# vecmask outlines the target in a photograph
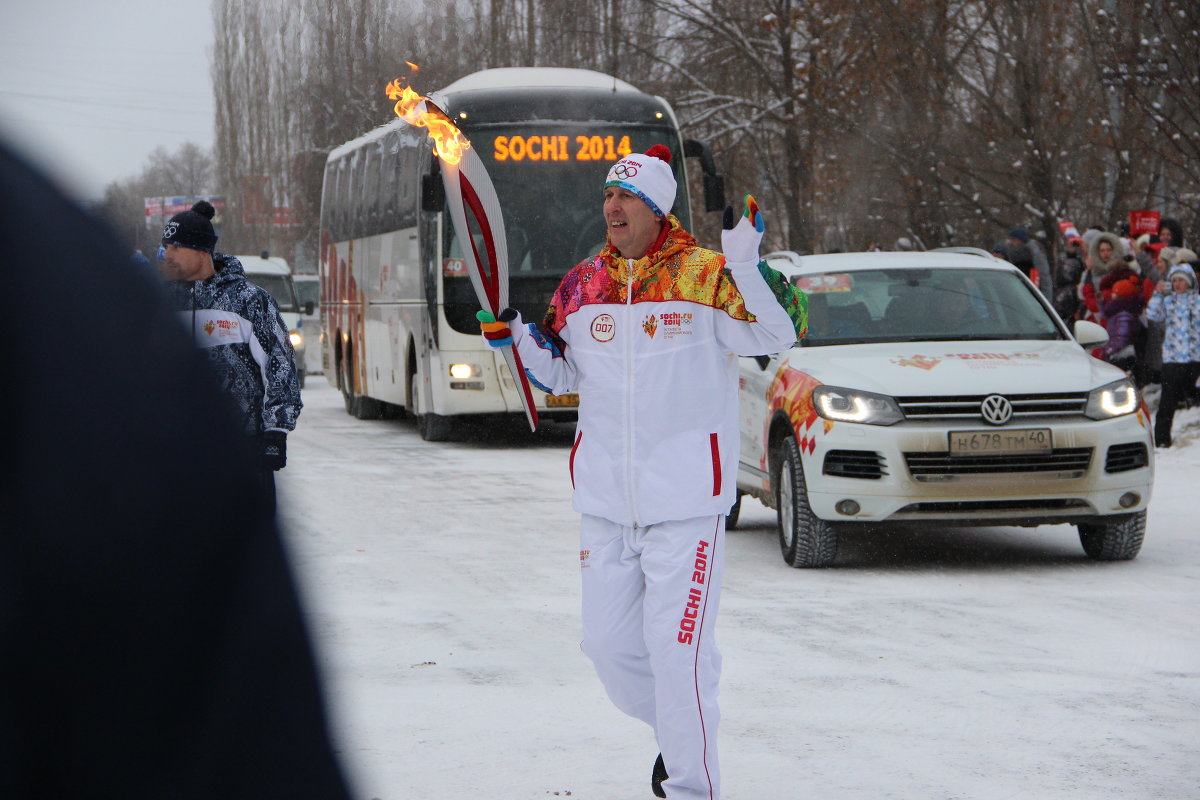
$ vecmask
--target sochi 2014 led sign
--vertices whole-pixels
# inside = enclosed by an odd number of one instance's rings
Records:
[[[495,161],[601,161],[612,162],[633,152],[629,136],[567,135],[538,135],[518,136],[497,136],[493,143],[493,157]]]

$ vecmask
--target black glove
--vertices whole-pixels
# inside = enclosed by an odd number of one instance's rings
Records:
[[[286,432],[278,430],[270,430],[263,433],[262,441],[263,445],[261,459],[261,469],[277,471],[286,466]]]

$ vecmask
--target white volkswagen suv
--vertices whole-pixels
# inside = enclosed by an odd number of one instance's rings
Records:
[[[1037,290],[1015,267],[980,250],[962,248],[927,252],[803,255],[776,252],[766,260],[809,295],[809,331],[797,346],[776,356],[741,359],[741,456],[738,489],[777,509],[783,558],[794,567],[825,567],[835,559],[839,534],[854,530],[867,533],[895,524],[971,526],[1075,524],[1085,553],[1097,560],[1133,559],[1141,548],[1153,475],[1152,423],[1135,387],[1123,371],[1087,354],[1108,338],[1101,326],[1078,321],[1074,337]]]

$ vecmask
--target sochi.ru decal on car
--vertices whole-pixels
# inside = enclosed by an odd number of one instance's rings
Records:
[[[947,354],[945,358],[959,359],[967,362],[967,366],[972,369],[995,369],[999,367],[1018,366],[1040,366],[1041,354],[1018,352],[1009,354],[1003,353],[955,353]]]

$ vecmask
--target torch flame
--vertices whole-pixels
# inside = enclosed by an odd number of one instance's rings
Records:
[[[388,98],[395,101],[394,110],[397,116],[414,126],[426,128],[430,137],[434,142],[434,153],[447,164],[458,164],[463,156],[463,152],[470,147],[470,142],[446,115],[427,98],[416,92],[411,86],[407,78],[397,78],[387,85],[386,91]],[[417,65],[406,62],[416,73]]]

